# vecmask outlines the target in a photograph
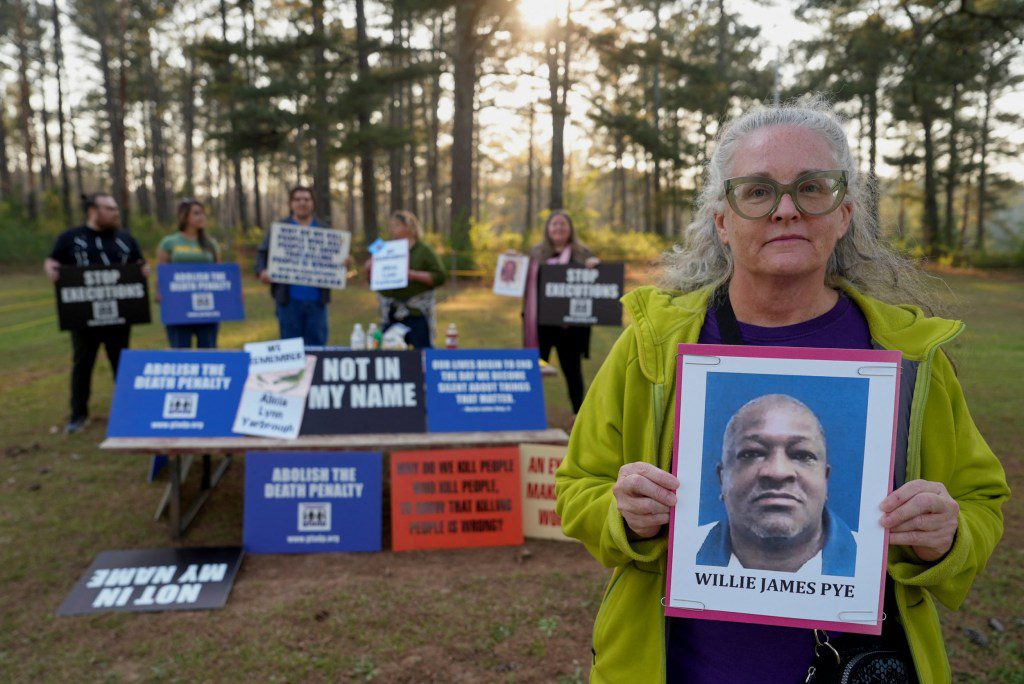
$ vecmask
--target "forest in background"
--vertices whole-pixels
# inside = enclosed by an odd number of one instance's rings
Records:
[[[0,262],[40,259],[59,229],[80,221],[78,195],[98,189],[110,190],[122,207],[125,224],[147,244],[174,227],[176,199],[195,196],[208,205],[220,239],[235,246],[251,245],[285,208],[288,186],[311,185],[321,214],[365,246],[383,230],[389,211],[402,208],[418,213],[433,244],[444,245],[453,265],[471,266],[481,251],[528,242],[550,208],[568,208],[588,239],[602,243],[610,257],[653,252],[679,236],[701,181],[700,172],[721,122],[757,102],[825,92],[850,119],[849,136],[867,177],[877,179],[876,207],[888,237],[911,253],[942,260],[992,265],[1024,262],[1024,171],[1009,170],[1024,154],[1020,92],[1024,89],[1024,0],[801,0],[791,3],[766,0],[184,0],[0,0]],[[782,45],[756,20],[783,5],[796,15]]]

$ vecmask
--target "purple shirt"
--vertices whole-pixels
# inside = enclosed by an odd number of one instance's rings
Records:
[[[814,637],[811,629],[680,618],[666,618],[668,623],[667,660],[668,681],[695,684],[728,682],[732,684],[791,683],[804,682],[814,655]],[[869,327],[863,314],[847,296],[841,295],[836,305],[822,316],[794,325],[770,328],[739,323],[741,337],[746,345],[858,349],[872,349]],[[699,343],[718,344],[722,342],[715,316],[715,308],[710,307],[698,339]]]

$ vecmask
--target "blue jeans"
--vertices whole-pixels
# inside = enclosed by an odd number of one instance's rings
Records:
[[[192,338],[195,337],[196,348],[203,349],[209,349],[216,348],[219,323],[206,323],[204,324],[189,324],[167,325],[166,330],[170,347],[174,349],[187,349],[192,347]]]
[[[280,335],[281,339],[302,337],[306,346],[326,346],[328,337],[327,309],[325,303],[313,301],[290,300],[286,305],[277,305],[276,312],[279,321]]]

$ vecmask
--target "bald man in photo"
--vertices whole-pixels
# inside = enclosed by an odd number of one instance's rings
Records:
[[[727,517],[713,525],[698,552],[696,561],[699,565],[845,576],[855,575],[856,541],[848,525],[827,506],[830,469],[825,433],[818,418],[805,404],[786,394],[769,394],[754,399],[743,406],[732,416],[725,430],[721,460],[716,467]]]

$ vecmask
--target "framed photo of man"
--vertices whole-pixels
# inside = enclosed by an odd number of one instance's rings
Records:
[[[880,523],[880,503],[893,488],[900,353],[891,351],[688,345],[679,346],[677,370],[677,407],[673,469],[681,484],[670,518],[666,614],[671,616],[826,629],[869,634],[881,634],[887,535]]]

